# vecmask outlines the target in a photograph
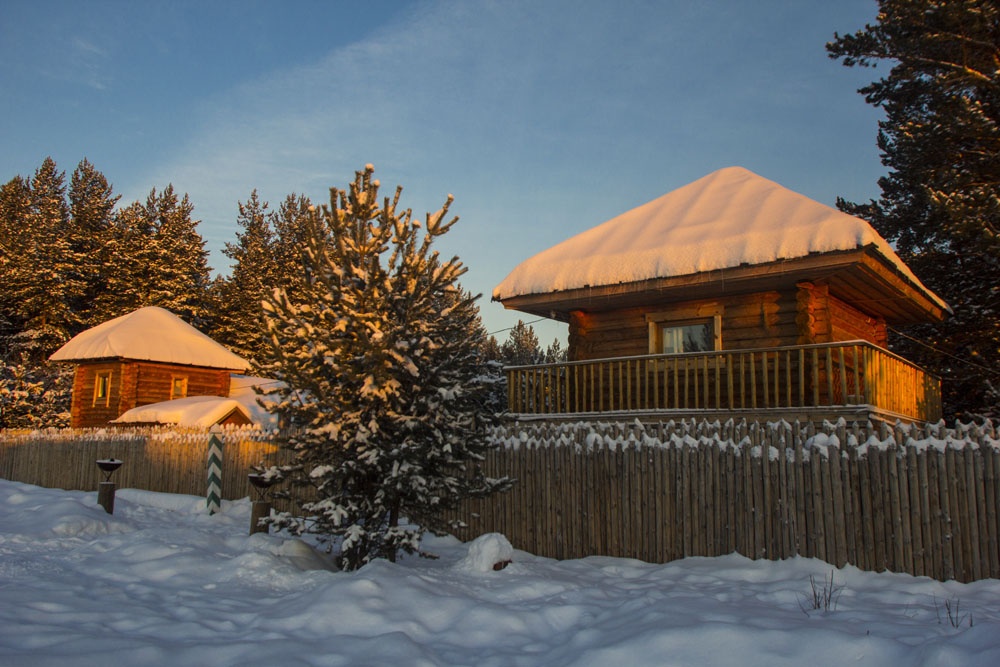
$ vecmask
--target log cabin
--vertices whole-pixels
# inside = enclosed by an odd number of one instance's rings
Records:
[[[941,417],[940,380],[886,349],[889,326],[942,321],[950,307],[919,280],[868,222],[828,207],[742,168],[730,167],[713,173],[543,251],[518,265],[494,290],[493,299],[507,308],[568,323],[568,363],[507,368],[509,412],[522,416],[573,417],[585,413],[649,413],[657,417],[744,417],[758,419],[936,421]]]
[[[164,308],[145,307],[82,332],[73,338],[51,356],[50,360],[75,364],[70,427],[81,428],[105,426],[133,408],[194,396],[229,397],[231,373],[246,371],[250,364]]]

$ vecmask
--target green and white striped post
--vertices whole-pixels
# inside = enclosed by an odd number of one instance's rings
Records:
[[[215,514],[221,510],[222,488],[222,456],[223,444],[221,436],[221,427],[214,425],[210,432],[207,468],[207,506],[209,514]]]

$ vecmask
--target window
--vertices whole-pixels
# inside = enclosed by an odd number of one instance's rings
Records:
[[[713,304],[697,307],[679,308],[676,312],[652,313],[645,315],[649,328],[649,353],[654,354],[676,354],[688,352],[704,352],[722,349],[721,332],[722,308]]]
[[[672,354],[687,352],[693,352],[710,351],[714,349],[714,341],[713,324],[711,320],[699,322],[682,324],[659,324],[659,353]]]
[[[106,407],[110,404],[110,400],[111,370],[105,371],[98,371],[95,378],[93,401],[93,406],[96,407],[102,405]]]
[[[186,397],[188,381],[186,376],[173,376],[171,384],[171,388],[170,399],[172,400]]]

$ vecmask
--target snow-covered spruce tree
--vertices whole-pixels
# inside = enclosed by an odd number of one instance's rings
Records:
[[[121,195],[115,195],[105,176],[92,165],[87,159],[83,159],[72,174],[69,191],[71,230],[69,237],[70,245],[77,259],[74,278],[82,283],[83,289],[73,304],[81,329],[96,325],[108,319],[94,307],[100,294],[107,290],[107,276],[114,271],[114,265],[109,263],[106,253],[115,207]]]
[[[179,199],[172,186],[168,185],[161,193],[152,189],[144,203],[134,202],[116,212],[107,236],[102,256],[107,264],[114,267],[105,278],[106,289],[97,297],[95,308],[102,316],[100,321],[121,315],[144,306],[158,306],[170,310],[187,321],[202,327],[212,319],[209,271],[204,241],[197,230],[198,221],[192,219],[193,205],[186,194]]]
[[[474,298],[460,291],[456,281],[466,270],[457,258],[442,260],[432,246],[458,219],[445,220],[451,200],[422,224],[407,210],[399,210],[400,188],[379,202],[379,185],[369,164],[346,190],[331,189],[330,204],[309,214],[301,282],[292,290],[277,289],[264,303],[265,318],[272,345],[272,358],[263,371],[289,385],[279,394],[278,413],[300,430],[284,444],[296,455],[293,464],[268,471],[287,480],[301,516],[279,514],[273,522],[296,533],[313,532],[334,551],[342,569],[356,569],[376,558],[394,560],[399,552],[415,553],[424,530],[439,532],[450,528],[445,515],[464,498],[484,496],[508,486],[508,480],[485,478],[478,467],[488,446],[485,432],[491,417],[481,406],[487,391],[481,372],[483,337]]]
[[[312,204],[307,196],[294,194],[288,195],[271,217],[270,221],[274,230],[273,249],[274,261],[277,274],[274,287],[290,289],[301,281],[301,253],[306,244],[308,233]]]
[[[904,335],[890,337],[893,349],[941,376],[945,414],[947,418],[1000,417],[1000,162],[1000,7],[996,2],[980,0],[879,0],[877,21],[852,34],[838,35],[827,46],[829,55],[847,66],[890,67],[884,76],[859,90],[867,102],[885,112],[876,140],[889,174],[879,180],[880,199],[860,204],[839,201],[841,209],[869,220],[894,246],[923,282],[949,302],[955,314],[941,324],[908,327]]]
[[[97,296],[94,309],[105,320],[120,316],[146,305],[155,305],[153,299],[153,286],[158,277],[160,254],[155,238],[155,221],[148,213],[147,209],[141,202],[134,202],[116,211],[101,254],[104,263],[114,269],[107,272],[105,278],[106,289]]]
[[[0,429],[19,428],[65,427],[69,425],[73,370],[64,364],[32,362],[32,349],[39,347],[50,349],[51,345],[34,339],[37,331],[31,330],[26,332],[0,340]]]
[[[186,194],[179,198],[170,184],[158,196],[152,191],[147,201],[147,212],[156,222],[155,244],[158,250],[159,263],[156,278],[151,284],[152,304],[168,309],[188,322],[204,325],[213,315],[209,310],[208,291],[210,280],[210,268],[207,263],[208,255],[203,239],[197,230],[198,221],[192,219],[193,205]]]
[[[78,258],[74,253],[69,240],[70,216],[66,200],[65,175],[51,158],[46,158],[30,180],[30,204],[21,223],[23,227],[16,246],[9,250],[14,269],[7,277],[4,288],[15,302],[24,330],[52,331],[64,341],[69,338],[77,318],[72,306],[83,290],[83,283],[77,276]]]
[[[238,201],[239,214],[236,221],[242,231],[237,232],[237,244],[226,243],[223,253],[234,262],[228,279],[217,281],[214,291],[218,302],[212,337],[228,346],[237,353],[249,359],[258,359],[268,345],[262,333],[262,321],[261,301],[278,283],[278,269],[275,257],[275,242],[268,202],[261,202],[255,189],[245,204]]]
[[[0,291],[0,336],[16,333],[23,328],[24,318],[15,289],[10,287],[23,281],[22,273],[23,265],[19,251],[28,241],[28,230],[25,224],[31,205],[31,192],[28,180],[17,176],[0,187],[0,277],[6,287]]]

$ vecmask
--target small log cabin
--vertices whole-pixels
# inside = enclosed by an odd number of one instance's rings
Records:
[[[99,325],[77,335],[51,356],[51,360],[76,364],[71,411],[71,427],[78,428],[105,426],[132,408],[193,396],[229,396],[231,372],[243,372],[250,364],[164,308],[146,307]]]
[[[571,238],[521,263],[494,289],[493,298],[508,308],[568,323],[568,363],[507,369],[510,411],[516,414],[577,415],[581,413],[652,412],[659,416],[736,416],[813,421],[836,418],[935,421],[941,417],[939,380],[886,349],[888,326],[943,320],[951,310],[942,299],[927,289],[868,223],[800,195],[740,167],[731,167],[714,173]]]

